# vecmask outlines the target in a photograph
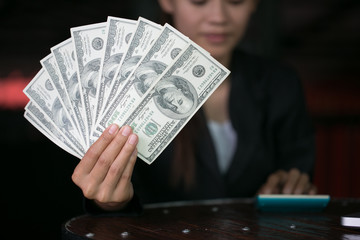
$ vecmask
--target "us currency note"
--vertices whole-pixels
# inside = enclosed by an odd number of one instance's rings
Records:
[[[112,103],[111,109],[114,109],[109,118],[108,122],[101,122],[101,128],[104,129],[109,125],[114,122],[121,126],[126,118],[140,101],[144,94],[146,94],[151,87],[155,84],[156,80],[168,66],[168,65],[172,63],[176,57],[190,41],[189,38],[168,24],[165,24],[158,38],[153,43],[148,51],[140,60],[135,69],[127,79],[121,92],[119,92]],[[98,135],[93,134],[94,141]]]
[[[121,91],[126,79],[135,68],[135,67],[140,60],[142,56],[146,54],[152,43],[158,36],[162,30],[163,26],[153,22],[141,17],[138,18],[136,27],[135,31],[130,41],[128,48],[124,57],[121,61],[119,67],[115,73],[115,77],[112,84],[110,93],[107,97],[107,102],[104,109],[102,116],[98,118],[98,123],[94,126],[94,131],[101,132],[105,129],[101,126],[103,126],[107,123],[113,111],[115,110],[113,105],[111,103],[116,97],[117,93]]]
[[[49,121],[46,115],[41,112],[39,108],[37,108],[35,104],[34,104],[30,101],[26,106],[25,108],[24,117],[37,129],[45,136],[51,141],[64,150],[74,156],[80,159],[81,159],[81,155],[77,151],[66,139],[62,134],[51,121]]]
[[[86,148],[89,148],[89,143],[88,141],[89,135],[86,122],[85,107],[80,92],[80,86],[77,73],[76,63],[74,50],[74,46],[71,38],[68,39],[58,44],[51,48],[51,51],[55,58],[67,93],[69,97],[71,105],[73,109],[78,126],[80,134],[84,139]]]
[[[56,61],[55,56],[51,53],[44,58],[40,61],[40,62],[42,66],[47,72],[50,77],[50,79],[57,90],[59,95],[59,99],[61,103],[61,105],[65,107],[65,109],[70,117],[71,124],[75,127],[78,133],[78,136],[81,136],[82,144],[84,145],[86,136],[81,135],[80,131],[79,130],[78,122],[76,119],[68,93],[65,89],[65,85],[60,75]]]
[[[180,131],[207,99],[231,72],[196,45],[190,43],[186,49],[176,58],[175,62],[172,66],[165,70],[149,93],[145,96],[132,113],[126,120],[124,124],[130,125],[135,133],[139,135],[138,152],[138,156],[147,163],[151,164]]]
[[[47,129],[46,129],[45,125],[40,124],[40,120],[36,119],[36,117],[32,115],[32,113],[28,109],[30,105],[34,105],[33,104],[30,100],[25,107],[24,117],[37,129],[45,136],[55,143],[58,144],[58,143],[55,139],[51,130]],[[44,118],[44,114],[41,114],[41,118]],[[59,144],[61,144],[60,142]]]
[[[85,111],[88,134],[92,132],[92,125],[95,112],[95,107],[97,103],[96,95],[98,83],[100,76],[100,67],[101,61],[104,51],[106,32],[106,22],[101,23],[91,24],[78,27],[74,27],[70,29],[73,43],[74,44],[77,67],[78,78],[80,83],[80,93],[84,103],[86,112]]]
[[[85,152],[84,146],[83,146],[78,138],[78,134],[76,129],[70,121],[70,117],[65,108],[61,103],[59,95],[55,87],[50,79],[50,77],[45,69],[41,68],[41,69],[25,88],[23,91],[28,98],[45,114],[49,117],[49,118],[59,129],[68,140],[78,151],[80,153],[84,154]]]
[[[93,124],[97,123],[98,116],[101,115],[105,98],[106,100],[109,93],[111,84],[115,76],[116,69],[118,68],[121,60],[124,54],[127,49],[132,35],[135,29],[137,21],[121,18],[113,17],[109,16],[107,19],[107,33],[105,49],[101,64],[100,71],[101,75],[100,80],[98,83],[96,100],[97,99],[95,115],[93,119]]]

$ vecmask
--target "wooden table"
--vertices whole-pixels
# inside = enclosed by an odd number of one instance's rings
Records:
[[[84,215],[76,217],[64,223],[62,230],[62,239],[97,239],[101,240],[132,239],[164,239],[168,240],[175,239],[252,239],[300,239],[304,240],[315,239],[360,239],[360,229],[341,226],[341,215],[360,211],[360,199],[331,199],[330,204],[321,212],[260,212],[256,207],[253,199],[223,199],[193,202],[182,202],[146,205],[142,216],[134,217],[105,217]]]

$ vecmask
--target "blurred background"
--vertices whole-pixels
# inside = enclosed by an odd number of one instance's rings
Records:
[[[70,28],[88,24],[106,21],[107,16],[112,16],[135,19],[141,16],[158,22],[159,10],[157,0],[104,0],[100,1],[88,0],[37,0],[33,1],[19,0],[0,0],[0,104],[1,192],[0,204],[6,224],[1,227],[16,239],[33,236],[39,239],[60,239],[60,228],[62,223],[70,218],[83,213],[81,191],[71,182],[71,174],[78,161],[51,142],[26,121],[23,115],[25,106],[29,99],[21,92],[41,67],[39,61],[49,53],[51,47],[70,37]],[[356,0],[263,0],[253,18],[246,36],[239,46],[253,53],[282,60],[293,66],[298,72],[303,82],[308,106],[316,131],[317,154],[314,180],[321,194],[328,194],[332,197],[341,198],[360,198],[360,100],[360,2]]]

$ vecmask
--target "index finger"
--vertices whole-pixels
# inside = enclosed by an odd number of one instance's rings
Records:
[[[282,193],[285,194],[292,194],[295,190],[297,184],[301,175],[300,171],[297,169],[291,169],[288,174],[288,177],[283,189],[282,188]]]
[[[263,186],[261,192],[264,194],[272,194],[277,193],[280,186],[282,185],[286,178],[286,173],[282,170],[280,170],[274,173],[269,176],[266,182]]]
[[[98,139],[92,144],[85,154],[76,168],[79,168],[88,173],[92,170],[100,156],[111,142],[114,138],[119,130],[119,126],[116,124],[110,124],[112,125],[108,126]]]

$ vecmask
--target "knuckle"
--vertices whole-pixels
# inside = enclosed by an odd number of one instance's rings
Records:
[[[104,132],[101,136],[101,138],[100,136],[101,141],[108,142],[110,142],[113,138],[114,137],[107,132]]]
[[[94,146],[92,145],[87,151],[84,157],[85,159],[85,157],[88,158],[94,158],[97,154],[97,152]]]
[[[112,177],[115,176],[117,176],[119,174],[120,170],[120,166],[118,166],[114,164],[112,164],[109,169],[108,171],[108,175]]]
[[[115,198],[117,202],[126,202],[130,200],[133,196],[134,194],[134,190],[133,190],[131,182],[129,184],[128,182],[125,186],[123,185],[121,189],[122,189],[120,193],[119,191],[118,194],[116,194]]]
[[[124,173],[126,174],[122,174],[121,179],[124,181],[129,182],[131,179],[131,175],[129,174]]]
[[[130,160],[130,162],[134,165],[135,165],[137,158],[137,150],[135,149],[132,153]]]
[[[104,203],[108,202],[110,198],[109,198],[110,196],[108,192],[106,191],[102,191],[98,192],[98,193],[96,197],[96,200],[102,203]]]
[[[89,199],[94,199],[95,195],[96,197],[96,192],[97,188],[96,188],[94,183],[90,182],[89,183],[82,187],[82,191],[84,196]]]
[[[97,163],[98,164],[100,165],[98,166],[105,167],[109,167],[111,163],[110,159],[107,157],[103,155],[101,155],[98,160]]]
[[[80,175],[79,170],[75,169],[71,177],[72,181],[77,185],[79,185],[80,181]]]
[[[274,173],[273,172],[270,176],[269,174],[269,180],[272,181],[276,181],[278,178],[278,174]]]
[[[302,178],[305,179],[302,181],[307,182],[309,181],[309,177],[308,174],[302,174]]]
[[[299,169],[295,168],[292,168],[290,171],[290,173],[298,175],[300,175],[300,173]]]
[[[117,134],[117,135],[114,139],[114,143],[115,141],[116,145],[120,145],[120,146],[124,145],[127,138],[126,137],[121,135],[122,134]]]
[[[127,154],[132,154],[134,151],[136,147],[137,146],[128,143],[127,142],[123,148],[124,150]]]
[[[82,181],[84,177],[85,176],[83,171],[81,167],[77,166],[74,170],[71,176],[72,181],[78,186],[80,186]]]

